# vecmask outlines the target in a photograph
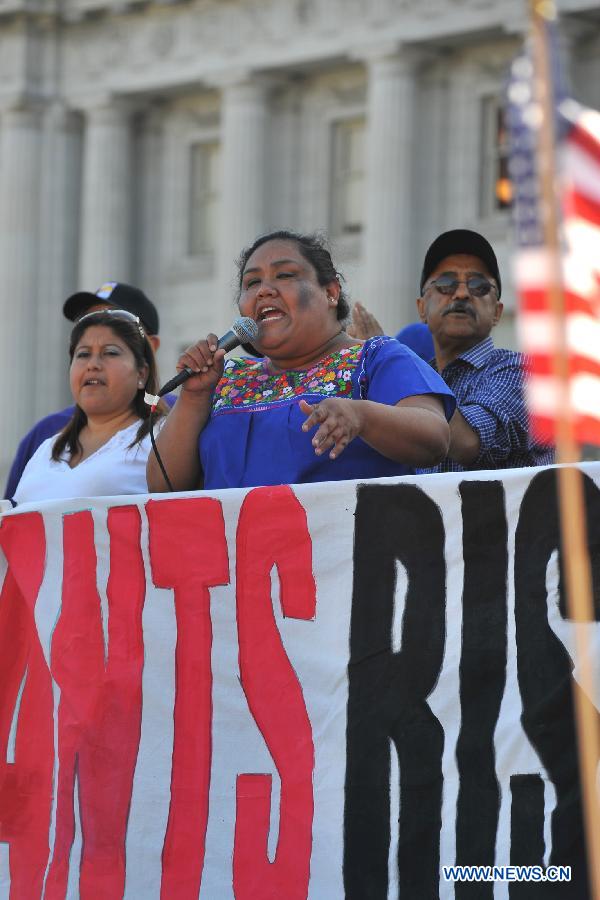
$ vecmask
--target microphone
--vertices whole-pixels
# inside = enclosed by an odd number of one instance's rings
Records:
[[[255,321],[250,317],[241,317],[235,320],[230,330],[225,333],[217,342],[217,349],[223,349],[227,352],[244,343],[250,343],[258,337],[259,330]],[[162,387],[156,396],[156,401],[182,384],[191,377],[197,373],[187,367],[179,372]],[[155,397],[150,398],[154,401]]]

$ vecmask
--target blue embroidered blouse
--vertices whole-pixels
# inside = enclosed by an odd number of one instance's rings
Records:
[[[264,359],[231,359],[226,362],[224,373],[215,391],[211,415],[199,438],[199,450],[205,489],[315,482],[390,476],[411,473],[413,469],[383,456],[359,438],[355,438],[337,459],[331,460],[327,452],[317,457],[311,442],[312,433],[302,432],[302,425],[306,419],[299,407],[299,399],[315,404],[327,397],[366,399],[393,406],[407,396],[431,394],[438,395],[443,401],[447,418],[451,417],[455,407],[453,394],[436,372],[407,348],[390,337],[376,337],[362,344],[332,353],[310,369],[271,374]]]

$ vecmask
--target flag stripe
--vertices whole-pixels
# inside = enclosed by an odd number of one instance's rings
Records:
[[[591,417],[598,416],[598,396],[600,396],[600,374],[593,374],[583,373],[575,376],[571,379],[569,395],[573,414]],[[537,414],[549,417],[556,414],[561,395],[560,386],[553,376],[532,376],[528,380],[527,391],[531,402]],[[600,418],[598,422],[600,428]]]
[[[582,148],[569,143],[560,155],[561,164],[568,184],[595,201],[600,201],[600,150],[592,155]]]
[[[591,110],[582,110],[579,120],[575,122],[570,137],[571,141],[583,150],[588,152],[592,156],[598,157],[600,153],[600,114]]]
[[[575,355],[588,358],[600,365],[600,359],[598,355],[598,348],[600,344],[600,323],[594,316],[574,313],[568,317],[566,325],[566,342],[569,349]],[[558,346],[558,330],[554,316],[547,312],[532,313],[523,312],[519,326],[521,335],[528,348],[528,353],[533,354],[547,352]]]
[[[515,262],[515,278],[519,300],[519,335],[530,362],[527,395],[532,427],[539,440],[555,440],[559,414],[569,414],[578,443],[600,443],[600,114],[583,108],[568,99],[558,106],[558,118],[561,141],[557,158],[559,167],[558,180],[562,212],[561,257],[558,267],[545,246],[537,174],[536,142],[529,106],[532,94],[528,80],[532,67],[514,65],[513,83],[509,90],[509,124],[511,131],[511,174],[515,183],[518,251]],[[557,381],[555,358],[563,333],[569,377],[567,386]],[[558,318],[553,307],[551,287],[558,275],[564,302],[564,322]],[[513,89],[525,80],[528,90]],[[561,96],[561,85],[555,85],[554,96]]]
[[[529,371],[537,376],[544,377],[554,375],[554,365],[552,356],[547,353],[541,353],[539,354],[530,354],[528,358],[529,362]],[[581,357],[573,356],[569,361],[569,371],[572,373],[582,372],[590,375],[600,375],[600,364],[591,360],[587,357]]]
[[[586,220],[596,226],[600,226],[600,199],[594,200],[577,190],[567,192],[564,205],[567,214],[581,219]]]

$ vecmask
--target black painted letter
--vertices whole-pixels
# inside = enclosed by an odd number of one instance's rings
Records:
[[[390,738],[397,749],[400,770],[399,883],[401,897],[425,899],[438,898],[440,829],[441,825],[443,729],[427,704],[442,667],[445,637],[445,584],[444,531],[439,507],[425,494],[413,485],[360,486],[356,512],[353,601],[351,619],[345,813],[344,881],[348,900],[387,898],[390,806]],[[402,562],[408,574],[408,588],[402,625],[402,648],[397,654],[392,651],[392,630],[397,561]]]

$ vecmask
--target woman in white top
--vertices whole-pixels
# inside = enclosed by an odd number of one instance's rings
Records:
[[[26,466],[13,498],[18,504],[61,498],[142,493],[147,491],[145,468],[150,447],[149,424],[150,409],[144,401],[144,391],[155,395],[159,388],[156,364],[153,349],[137,316],[125,310],[110,309],[88,313],[79,319],[72,331],[70,341],[70,386],[76,405],[72,419],[59,434],[43,442]],[[161,402],[154,416],[162,417],[168,408]]]

